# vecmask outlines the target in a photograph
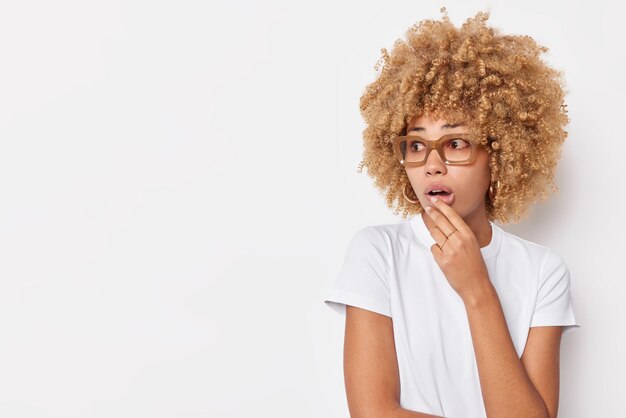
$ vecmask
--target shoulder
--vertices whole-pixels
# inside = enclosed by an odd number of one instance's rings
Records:
[[[405,243],[411,240],[412,232],[410,225],[408,221],[400,221],[402,222],[370,225],[363,227],[355,232],[352,238],[352,245],[370,247],[374,247],[383,251],[390,255],[399,247],[403,247]]]
[[[563,258],[554,250],[544,245],[523,238],[510,232],[506,231],[495,225],[500,230],[502,237],[502,247],[509,253],[511,253],[518,257],[522,255],[529,259],[534,261],[542,266],[546,264],[564,264]]]
[[[348,252],[352,258],[368,260],[369,263],[375,260],[380,260],[381,265],[389,266],[393,264],[393,260],[400,257],[408,251],[410,247],[412,230],[408,220],[404,222],[369,225],[358,229],[353,235],[348,246]]]

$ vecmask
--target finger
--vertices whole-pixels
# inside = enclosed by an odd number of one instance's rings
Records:
[[[438,245],[443,245],[447,239],[446,235],[445,234],[437,225],[431,227],[430,228],[426,222],[425,224],[431,236],[435,241]],[[430,217],[428,214],[425,215]],[[433,209],[433,211],[437,211],[435,210]]]
[[[425,211],[436,224],[439,229],[447,236],[451,234],[455,229],[453,225],[444,214],[434,207],[426,206]]]
[[[440,247],[444,244],[447,239],[446,235],[441,231],[439,227],[435,226],[430,230],[431,234],[431,235],[435,241]]]
[[[454,209],[441,200],[436,198],[432,200],[434,206],[441,214],[445,216],[451,227],[448,231],[447,235],[455,231],[453,230],[455,229],[463,232],[467,232],[468,227],[464,220],[460,216]]]
[[[442,255],[443,255],[443,251],[439,245],[437,244],[433,244],[431,247],[431,252],[436,260],[439,260]]]

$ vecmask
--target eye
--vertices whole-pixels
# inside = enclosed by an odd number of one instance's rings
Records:
[[[421,144],[423,143],[417,141],[413,141],[410,145],[410,151],[413,152],[418,152],[423,150],[424,148],[424,144]]]
[[[454,149],[462,149],[466,147],[471,146],[470,145],[469,141],[460,138],[457,138],[453,139],[448,142],[448,146],[449,146]]]

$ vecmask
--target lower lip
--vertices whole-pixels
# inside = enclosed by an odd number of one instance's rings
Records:
[[[447,195],[433,195],[427,194],[428,197],[431,201],[435,198],[442,201],[448,205],[452,205],[454,201],[454,195],[455,194],[451,193]]]

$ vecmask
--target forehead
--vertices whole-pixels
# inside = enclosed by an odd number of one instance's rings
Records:
[[[408,127],[416,127],[416,126],[424,128],[439,128],[444,125],[460,125],[464,124],[464,119],[458,116],[457,117],[434,114],[426,114],[424,115],[420,115],[414,116],[410,119],[408,123]]]
[[[406,126],[406,135],[418,134],[426,134],[430,133],[436,135],[441,135],[453,133],[466,132],[469,127],[462,120],[446,119],[440,118],[418,117],[420,118],[415,118]]]

